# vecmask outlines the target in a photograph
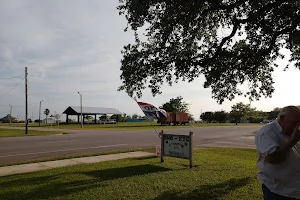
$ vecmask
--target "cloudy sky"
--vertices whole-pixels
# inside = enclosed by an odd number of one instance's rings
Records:
[[[24,67],[28,66],[29,92],[29,117],[36,119],[38,115],[39,101],[43,99],[42,110],[49,108],[52,112],[62,113],[68,105],[80,105],[78,90],[83,94],[83,106],[113,107],[129,114],[142,113],[136,103],[123,92],[118,92],[117,88],[121,83],[119,77],[121,73],[120,68],[121,50],[123,46],[133,41],[133,33],[123,31],[126,26],[125,16],[119,16],[116,8],[119,0],[91,0],[87,1],[79,0],[47,0],[43,1],[35,0],[0,0],[0,22],[1,26],[0,37],[0,117],[9,113],[9,104],[13,105],[13,115],[23,118],[25,107],[24,80],[17,77],[24,78]],[[164,86],[162,95],[153,98],[148,89],[141,100],[158,106],[172,98],[181,95],[190,105],[190,111],[198,119],[201,111],[218,110],[223,109],[228,111],[233,104],[240,101],[250,103],[247,99],[240,97],[231,102],[226,101],[223,105],[219,105],[211,97],[211,89],[203,89],[203,76],[192,83],[179,83],[172,87]],[[276,90],[272,99],[263,99],[258,102],[253,102],[252,105],[261,110],[270,110],[276,107],[291,104],[300,104],[300,92],[294,89],[300,84],[300,71],[293,69],[283,73],[281,68],[274,73]],[[282,66],[286,65],[286,60],[277,62]]]

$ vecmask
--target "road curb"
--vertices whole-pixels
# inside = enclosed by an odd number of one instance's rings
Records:
[[[82,157],[69,159],[50,161],[35,163],[17,165],[0,167],[0,177],[18,174],[21,174],[33,172],[44,170],[57,168],[76,165],[82,164],[97,163],[106,161],[110,161],[123,159],[134,158],[152,156],[156,154],[152,153],[140,151],[137,151],[135,152],[121,153],[115,154],[105,155],[86,157]]]

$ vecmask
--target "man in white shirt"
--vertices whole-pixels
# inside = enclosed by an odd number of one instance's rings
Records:
[[[258,178],[261,185],[265,200],[285,200],[300,199],[300,147],[299,143],[300,137],[299,124],[300,126],[300,110],[294,106],[288,106],[281,109],[277,119],[261,128],[257,133],[255,137],[255,141],[258,158],[257,165],[259,170],[258,173]]]

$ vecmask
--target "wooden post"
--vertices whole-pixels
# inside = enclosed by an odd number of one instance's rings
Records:
[[[190,149],[189,150],[190,156],[189,154],[190,160],[190,168],[194,167],[193,166],[192,158],[193,160],[192,156],[193,158],[193,141],[192,143],[193,139],[192,141],[193,132],[190,131],[189,133],[190,139],[189,144],[190,142],[189,147]]]
[[[11,126],[12,118],[12,105],[9,104],[10,108],[10,117],[9,126]]]
[[[41,102],[40,100],[39,111],[39,127],[41,123],[41,104],[43,100]]]
[[[164,155],[164,134],[162,129],[160,136],[161,136],[161,145],[160,158],[160,162],[164,162],[163,153]]]
[[[28,74],[27,67],[25,67],[25,123],[26,127],[25,130],[25,134],[28,134],[28,78],[27,80]]]

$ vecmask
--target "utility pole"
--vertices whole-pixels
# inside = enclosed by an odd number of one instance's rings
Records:
[[[40,101],[39,112],[39,125],[40,127],[41,118],[40,120],[41,114],[41,103],[44,101],[42,100]]]
[[[9,104],[10,108],[10,122],[9,126],[11,126],[12,116],[12,105]]]
[[[28,78],[27,80],[28,74],[27,67],[25,67],[25,108],[26,106],[25,111],[25,124],[26,126],[25,130],[25,134],[28,134]]]
[[[82,107],[82,94],[78,92],[79,96],[80,94],[80,98],[81,112],[81,128],[83,128],[83,120]]]

